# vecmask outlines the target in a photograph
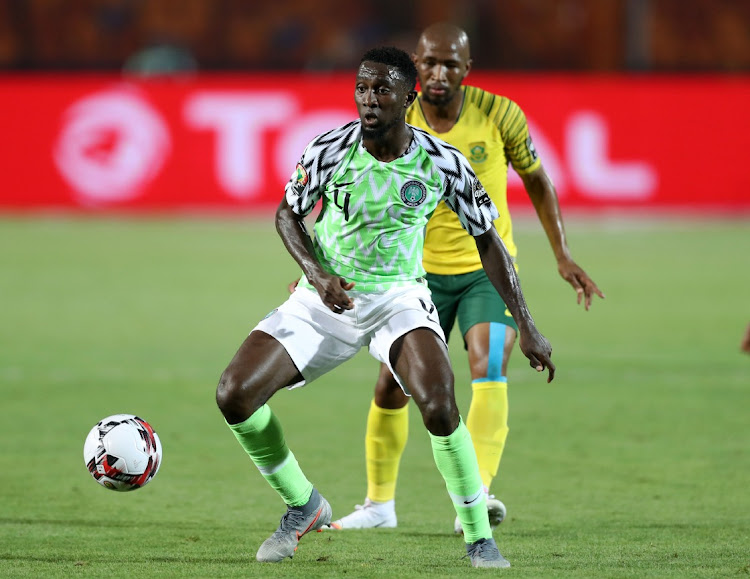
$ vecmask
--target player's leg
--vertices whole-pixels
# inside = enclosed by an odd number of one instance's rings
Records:
[[[459,308],[459,323],[467,349],[472,382],[472,398],[467,420],[467,427],[470,431],[476,452],[484,487],[488,495],[488,512],[493,529],[501,522],[505,515],[505,507],[503,503],[489,494],[489,489],[497,473],[508,433],[508,401],[507,366],[517,335],[516,325],[506,307],[482,270],[465,276],[470,283],[463,295]],[[456,525],[456,533],[462,530]]]
[[[357,505],[352,513],[332,523],[331,527],[339,530],[384,527],[394,527],[398,524],[395,509],[395,494],[400,462],[408,437],[408,397],[403,391],[386,364],[381,363],[373,401],[371,403],[367,421],[365,441],[365,456],[368,486],[366,498],[363,505]],[[432,301],[439,315],[439,320],[444,336],[449,336],[455,320],[457,297],[452,291],[451,287],[444,292],[432,291]]]
[[[216,401],[231,430],[263,476],[286,503],[287,509],[276,532],[262,544],[257,554],[258,561],[276,562],[293,555],[300,537],[306,533],[328,524],[331,518],[330,505],[313,487],[300,468],[294,455],[288,447],[279,421],[266,403],[275,392],[284,387],[304,384],[316,378],[356,353],[362,344],[345,344],[335,336],[348,334],[337,327],[326,328],[325,320],[334,325],[346,324],[346,316],[334,316],[315,295],[299,291],[277,310],[259,323],[243,343],[223,374],[217,388]],[[314,314],[318,324],[309,323]]]
[[[367,496],[373,502],[384,503],[395,500],[396,486],[400,462],[408,437],[408,405],[409,398],[403,391],[386,365],[381,363],[374,396],[368,416],[365,443],[368,487]],[[393,527],[396,522],[394,514]]]
[[[278,492],[287,505],[297,506],[306,503],[312,491],[312,485],[302,473],[287,446],[278,420],[266,403],[275,392],[284,387],[302,380],[301,374],[282,345],[273,337],[261,331],[255,330],[247,337],[222,375],[216,393],[217,404],[234,435],[271,486]]]
[[[222,375],[217,391],[217,403],[235,437],[272,488],[278,493],[287,505],[287,510],[276,532],[262,544],[257,553],[257,560],[265,562],[277,562],[293,555],[301,536],[328,523],[331,517],[330,505],[313,487],[300,468],[295,457],[287,446],[280,422],[266,403],[275,392],[284,387],[301,381],[302,377],[283,346],[273,337],[260,331],[253,331],[246,339]]]
[[[402,295],[387,295],[382,310],[384,322],[376,330],[370,342],[370,353],[380,361],[386,363],[405,392],[413,396],[429,434],[436,464],[445,481],[447,490],[466,532],[464,538],[467,544],[467,550],[473,566],[506,567],[510,565],[500,554],[492,537],[485,504],[485,499],[475,454],[468,431],[460,418],[454,394],[454,379],[443,331],[435,315],[435,308],[425,287],[405,289]]]
[[[494,541],[488,519],[482,483],[470,434],[460,418],[454,395],[454,379],[445,343],[430,329],[418,328],[396,340],[391,348],[392,364],[397,374],[411,394],[420,410],[425,426],[429,432],[435,462],[444,480],[462,526],[468,553],[474,566],[510,567],[509,563],[500,554]]]
[[[367,480],[368,485],[366,498],[363,505],[357,505],[353,512],[331,523],[331,528],[339,530],[370,528],[392,528],[398,524],[395,509],[395,492],[400,462],[408,437],[408,398],[400,387],[386,364],[381,364],[374,398],[371,403],[366,426],[365,449]]]
[[[497,473],[509,430],[508,423],[508,413],[507,364],[516,339],[516,331],[511,326],[495,322],[475,324],[466,334],[466,340],[472,379],[472,400],[467,418],[467,426],[472,434],[480,466],[480,472],[485,486],[489,488]]]
[[[467,427],[471,434],[478,460],[482,479],[487,498],[487,508],[490,525],[494,530],[506,517],[506,508],[503,502],[490,493],[490,487],[497,474],[509,430],[508,423],[508,412],[507,363],[515,341],[516,331],[508,325],[493,322],[477,324],[470,329],[466,336],[472,379],[472,397],[467,420]],[[485,354],[491,359],[497,360],[502,358],[502,373],[498,375],[478,368],[487,367],[481,360]],[[461,526],[454,522],[454,532],[462,533]],[[502,350],[503,354],[498,354],[497,349]],[[486,345],[491,344],[488,351]]]

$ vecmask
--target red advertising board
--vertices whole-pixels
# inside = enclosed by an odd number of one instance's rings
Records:
[[[3,135],[0,158],[0,211],[72,210],[81,211],[134,210],[199,210],[262,211],[277,207],[284,187],[306,143],[315,135],[355,118],[352,74],[299,74],[204,75],[182,80],[129,81],[115,76],[0,76],[0,125]],[[467,80],[486,89],[512,98],[525,110],[537,149],[557,188],[563,208],[725,211],[750,214],[750,174],[743,165],[750,145],[750,76],[638,76],[510,75],[476,72]],[[509,190],[512,205],[527,204],[519,178],[510,179]]]

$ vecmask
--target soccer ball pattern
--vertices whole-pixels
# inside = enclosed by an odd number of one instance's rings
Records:
[[[85,463],[93,478],[104,487],[116,491],[131,491],[142,487],[152,480],[157,473],[161,464],[162,450],[160,439],[148,422],[132,414],[118,414],[104,418],[91,429],[85,441],[83,454]]]

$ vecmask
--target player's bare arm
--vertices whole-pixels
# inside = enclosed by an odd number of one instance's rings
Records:
[[[577,294],[577,303],[584,302],[585,311],[590,308],[594,294],[604,299],[605,295],[588,275],[573,259],[567,244],[565,232],[557,195],[553,184],[542,165],[534,171],[521,176],[526,190],[534,206],[552,248],[557,261],[559,274],[573,287]]]
[[[548,370],[548,383],[554,379],[555,367],[551,360],[551,345],[547,340],[537,329],[526,304],[512,260],[494,226],[485,233],[474,238],[486,273],[508,308],[517,324],[519,329],[519,346],[524,354],[530,360],[530,365],[538,371]]]
[[[284,198],[276,212],[275,224],[277,231],[289,253],[299,265],[310,283],[314,286],[325,305],[335,313],[339,313],[354,308],[353,302],[346,292],[354,287],[354,283],[348,282],[341,277],[330,274],[324,270],[315,256],[312,243],[304,222],[304,218],[295,214],[288,202]]]

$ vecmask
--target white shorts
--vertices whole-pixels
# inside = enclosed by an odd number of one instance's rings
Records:
[[[281,343],[302,375],[303,380],[290,386],[289,389],[305,385],[335,368],[358,353],[361,348],[369,346],[370,355],[387,365],[403,389],[408,394],[403,383],[392,368],[389,355],[392,344],[400,337],[417,328],[429,328],[445,343],[445,338],[428,287],[420,285],[393,288],[384,293],[348,292],[354,303],[354,308],[341,314],[335,314],[323,304],[317,293],[306,288],[298,287],[288,300],[258,323],[254,329],[262,331],[272,336]]]

